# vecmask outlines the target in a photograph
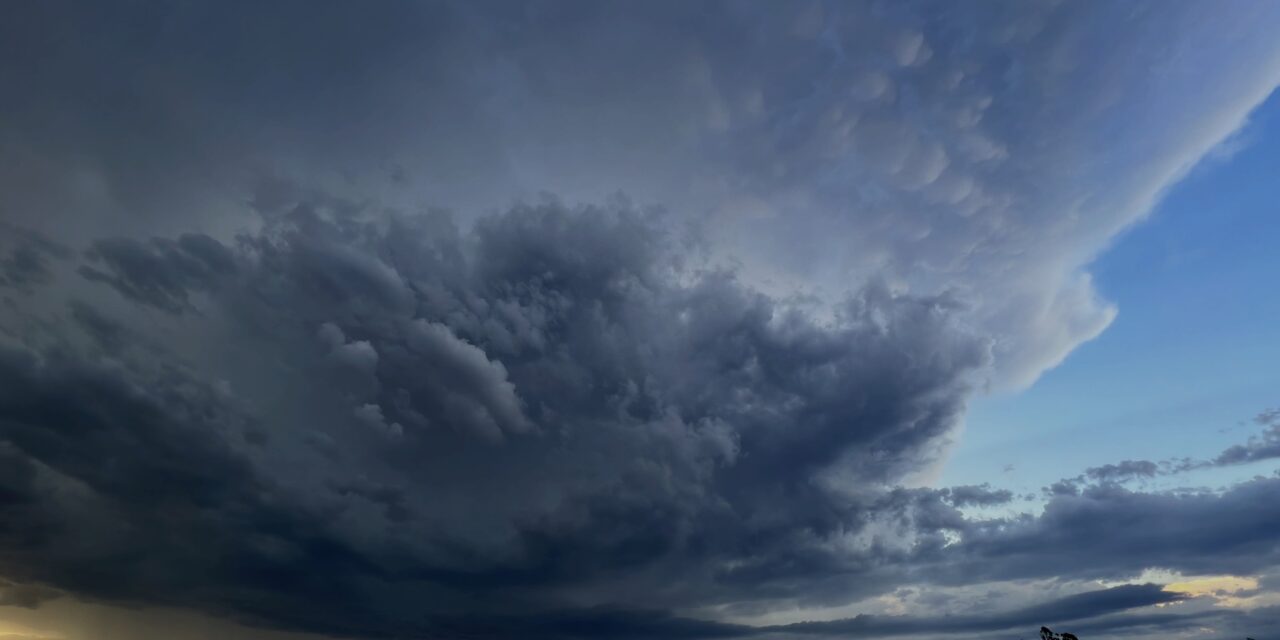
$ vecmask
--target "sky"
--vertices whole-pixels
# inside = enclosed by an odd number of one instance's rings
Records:
[[[1220,449],[1250,432],[1249,419],[1262,407],[1273,405],[1280,374],[1273,365],[1280,351],[1270,319],[1280,312],[1275,297],[1242,295],[1242,291],[1265,291],[1280,268],[1280,260],[1272,246],[1278,227],[1273,215],[1280,187],[1267,177],[1280,163],[1280,96],[1272,96],[1255,110],[1237,135],[1174,187],[1146,221],[1124,233],[1089,265],[1099,289],[1122,310],[1107,330],[1021,393],[989,395],[975,400],[966,416],[967,428],[949,462],[942,482],[958,484],[988,482],[1034,490],[1059,478],[1057,469],[1019,463],[1029,445],[1052,451],[1054,459],[1075,469],[1125,458],[1174,457]],[[1197,482],[1222,483],[1267,471],[1267,467],[1209,470]],[[1109,440],[1101,452],[1095,442],[1118,429],[1127,437]]]
[[[650,639],[1026,638],[1045,625],[1086,638],[1265,638],[1280,634],[1280,347],[1276,202],[1280,202],[1280,4],[1260,1],[1062,2],[344,2],[11,2],[0,8],[0,459],[0,640]]]

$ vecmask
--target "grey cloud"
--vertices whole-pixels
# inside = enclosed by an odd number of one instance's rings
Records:
[[[5,351],[3,503],[8,518],[6,575],[92,597],[194,607],[270,626],[377,637],[447,631],[501,637],[523,627],[553,638],[648,632],[726,637],[758,631],[679,617],[674,611],[693,604],[746,612],[783,603],[834,604],[903,584],[1058,577],[1121,578],[1155,567],[1188,572],[1245,572],[1275,563],[1273,479],[1259,479],[1218,494],[1130,492],[1109,480],[1150,468],[1133,460],[1083,474],[1101,484],[1066,483],[1039,517],[969,521],[956,507],[1004,504],[1012,494],[982,485],[936,490],[889,489],[896,479],[928,461],[934,441],[948,432],[989,352],[985,341],[954,326],[955,301],[904,297],[873,284],[822,323],[717,271],[700,269],[672,250],[657,220],[627,207],[573,210],[553,202],[493,216],[465,235],[440,214],[386,216],[319,203],[266,216],[262,232],[210,250],[229,268],[199,270],[180,259],[182,278],[161,279],[163,296],[136,295],[158,280],[144,270],[112,270],[109,288],[143,309],[200,294],[202,314],[162,314],[177,330],[237,336],[224,353],[206,354],[178,342],[158,351],[122,320],[81,301],[71,305],[53,340],[34,337]],[[138,529],[197,535],[161,518],[187,512],[215,543],[197,551],[168,540],[149,544],[147,573],[122,592],[110,577],[131,575]],[[1117,591],[1095,602],[1086,598],[961,622],[978,630],[1098,607],[1139,607]],[[931,621],[862,619],[767,633],[925,633]],[[115,523],[99,549],[75,550],[69,532]],[[340,598],[354,603],[341,618],[313,610]],[[323,594],[317,581],[337,576],[348,586]],[[69,481],[90,491],[82,497],[55,491]],[[477,607],[466,594],[478,593],[495,604]],[[1113,624],[1179,624],[1131,618]],[[240,570],[211,570],[232,557]],[[148,251],[183,246],[156,240]]]
[[[108,11],[88,3],[13,7],[3,27],[6,89],[24,97],[4,104],[6,135],[0,146],[10,162],[0,174],[7,193],[4,215],[78,242],[109,235],[233,230],[248,218],[238,217],[228,226],[217,218],[239,199],[238,185],[264,167],[276,167],[280,149],[308,147],[312,158],[350,159],[359,154],[376,167],[378,142],[342,134],[364,124],[366,135],[386,140],[386,108],[391,97],[388,61],[414,41],[421,50],[406,57],[418,71],[441,78],[448,70],[429,71],[431,41],[457,27],[455,12],[445,3],[354,8],[338,3],[285,2],[271,6],[234,2],[185,4],[141,3]],[[333,161],[325,168],[346,170],[343,161]]]
[[[472,638],[528,638],[532,640],[559,640],[605,638],[638,639],[659,638],[732,638],[758,635],[756,630],[745,626],[676,617],[664,611],[597,609],[559,611],[527,616],[487,616],[482,619],[441,619],[437,625],[441,634]]]
[[[1137,478],[1151,478],[1155,476],[1159,469],[1158,465],[1150,461],[1126,460],[1121,462],[1086,469],[1085,476],[1092,480],[1103,482],[1111,482],[1122,481]]]
[[[366,404],[358,406],[354,411],[353,414],[357,419],[373,428],[390,436],[399,436],[403,434],[403,427],[398,423],[387,423],[382,413],[381,407],[375,404]]]
[[[37,352],[6,346],[0,354],[0,370],[8,383],[0,397],[0,454],[5,460],[0,506],[4,516],[0,534],[5,549],[4,574],[24,581],[55,585],[79,597],[129,604],[195,607],[257,623],[347,633],[359,626],[346,618],[370,615],[354,590],[334,583],[319,584],[310,572],[320,567],[329,578],[372,570],[332,538],[316,530],[324,516],[297,504],[281,505],[277,487],[256,472],[241,442],[248,421],[220,393],[168,363],[123,362],[88,353],[74,353],[66,346]],[[37,605],[28,591],[14,604]],[[326,603],[345,603],[340,616]]]
[[[838,638],[891,637],[906,635],[928,637],[944,634],[948,637],[966,637],[970,634],[995,631],[1030,632],[1047,622],[1054,626],[1063,623],[1076,630],[1106,632],[1139,626],[1156,627],[1163,630],[1180,628],[1210,619],[1233,617],[1233,613],[1216,611],[1182,614],[1129,613],[1135,609],[1179,602],[1184,596],[1166,591],[1156,584],[1134,584],[1080,593],[1009,611],[982,615],[916,616],[863,616],[833,621],[754,627],[677,618],[658,611],[589,610],[560,612],[534,617],[489,619],[476,626],[465,626],[467,632],[482,637],[506,637],[510,635],[533,638],[665,637],[680,638],[754,637],[779,638],[829,637]]]
[[[85,265],[80,268],[80,274],[90,280],[106,283],[128,298],[169,312],[180,313],[191,309],[190,295],[216,287],[219,280],[234,272],[236,266],[231,252],[219,242],[203,234],[184,234],[174,241],[154,237],[149,243],[123,238],[95,242],[87,255],[96,266]]]
[[[1053,576],[1113,579],[1136,576],[1145,568],[1164,568],[1189,575],[1230,573],[1244,576],[1280,562],[1280,546],[1270,533],[1280,521],[1280,510],[1271,507],[1280,488],[1280,479],[1259,478],[1233,486],[1219,494],[1207,492],[1134,492],[1113,484],[1087,487],[1077,493],[1058,494],[1050,500],[1039,517],[972,527],[964,533],[963,542],[949,549],[948,561],[937,568],[944,580],[1007,579]]]
[[[957,507],[970,506],[994,506],[1009,503],[1013,498],[1013,493],[1005,489],[994,489],[987,485],[978,485],[956,486],[949,489],[951,502]]]
[[[874,283],[823,320],[747,287],[725,271],[699,269],[673,248],[653,215],[621,206],[572,210],[554,202],[521,208],[484,220],[465,236],[441,215],[380,214],[319,201],[265,215],[263,230],[228,245],[203,237],[95,243],[96,280],[142,308],[164,308],[162,335],[234,335],[215,352],[178,340],[161,350],[136,348],[141,336],[87,303],[74,304],[55,344],[34,340],[6,352],[5,440],[27,474],[13,480],[21,509],[9,520],[64,531],[112,515],[124,539],[147,549],[149,574],[121,592],[103,581],[133,575],[123,564],[94,560],[92,577],[72,563],[65,533],[22,548],[0,571],[92,596],[156,604],[175,602],[283,627],[367,635],[421,633],[506,616],[539,629],[535,614],[579,604],[646,609],[782,598],[824,599],[857,592],[857,578],[879,571],[876,546],[837,553],[844,537],[906,519],[919,546],[938,548],[941,530],[961,528],[964,519],[934,493],[884,492],[896,478],[923,465],[952,427],[988,354],[988,343],[954,325],[954,300],[903,296]],[[207,553],[170,543],[142,544],[123,533],[141,528],[183,535],[155,519],[191,511],[215,536]],[[104,500],[41,506],[41,483],[73,480]],[[575,613],[545,631],[553,638],[621,624],[610,617]],[[362,602],[341,619],[306,612],[340,597]],[[320,597],[315,588],[339,575],[351,588]],[[690,620],[689,629],[711,635],[732,630]],[[960,488],[962,501],[1000,496]],[[467,592],[488,594],[486,605],[465,604]],[[242,570],[211,571],[223,561]],[[100,552],[120,553],[107,539]],[[864,487],[859,496],[838,485]]]
[[[1103,483],[1128,481],[1180,474],[1205,468],[1230,466],[1263,461],[1280,457],[1280,416],[1274,408],[1262,412],[1253,418],[1252,423],[1264,428],[1258,433],[1250,436],[1246,442],[1228,447],[1212,459],[1176,458],[1156,462],[1144,460],[1127,460],[1090,468],[1077,477],[1064,479],[1047,488],[1046,492],[1052,494],[1076,491],[1086,480]]]
[[[1072,595],[1008,612],[984,615],[954,615],[934,618],[914,617],[861,616],[845,620],[788,625],[784,630],[844,638],[877,637],[939,633],[956,634],[1023,629],[1031,630],[1043,625],[1057,626],[1060,622],[1074,622],[1137,608],[1174,602],[1183,599],[1181,595],[1165,591],[1157,584],[1133,584]]]
[[[1246,443],[1230,447],[1214,458],[1213,463],[1217,465],[1228,465],[1265,460],[1280,457],[1280,410],[1272,409],[1263,412],[1254,418],[1254,423],[1265,428],[1260,434],[1251,437]]]
[[[1081,637],[1091,637],[1107,634],[1136,635],[1149,634],[1157,637],[1173,633],[1202,632],[1209,624],[1219,629],[1224,624],[1246,616],[1236,611],[1209,610],[1187,613],[1135,613],[1115,615],[1071,624],[1070,629],[1060,629],[1075,633]]]
[[[1276,83],[1275,43],[1264,28],[1276,8],[1254,3],[1224,15],[1199,5],[1119,7],[1015,3],[939,8],[928,3],[644,3],[567,1],[532,7],[446,2],[351,7],[341,3],[140,3],[114,12],[77,4],[23,6],[4,26],[12,92],[27,98],[6,105],[6,120],[23,133],[6,140],[3,186],[17,216],[82,241],[112,234],[172,236],[196,230],[225,238],[255,223],[238,205],[263,168],[344,192],[453,205],[467,218],[547,190],[575,201],[597,201],[617,191],[670,207],[682,222],[701,227],[720,260],[742,262],[749,283],[801,283],[833,301],[877,273],[926,297],[951,289],[970,301],[971,322],[994,338],[996,384],[1023,385],[1107,326],[1115,312],[1096,292],[1083,265],[1116,232],[1147,213],[1158,194],[1239,123]],[[1194,62],[1186,74],[1150,74],[1149,69],[1176,58]],[[1117,158],[1104,173],[1090,160],[1106,152]],[[1245,69],[1235,57],[1259,61]]]
[[[441,405],[439,412],[442,422],[475,430],[485,438],[501,441],[506,433],[518,433],[530,430],[531,425],[525,416],[514,386],[507,379],[507,371],[501,363],[489,360],[484,351],[458,337],[446,325],[419,320],[413,324],[406,343],[418,362],[433,367],[434,371],[419,370],[419,375],[439,377],[448,380],[447,385],[456,389],[440,389],[434,394]],[[479,394],[474,393],[474,389],[484,390]]]
[[[117,353],[129,349],[137,340],[137,336],[132,330],[100,312],[94,307],[80,300],[73,300],[68,304],[72,319],[79,329],[87,335],[91,343],[98,345],[105,353]]]
[[[33,609],[38,607],[43,602],[61,597],[63,593],[58,590],[36,584],[22,584],[0,579],[0,606],[14,606]]]
[[[64,260],[70,258],[72,253],[69,249],[37,232],[0,222],[0,264],[0,285],[28,292],[35,285],[47,284],[51,279],[50,260]]]

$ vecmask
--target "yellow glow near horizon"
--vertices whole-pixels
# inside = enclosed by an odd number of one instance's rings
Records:
[[[0,610],[0,640],[61,640],[61,636],[53,635],[39,631],[32,627],[11,622],[6,620],[2,610]]]
[[[230,637],[239,640],[334,640],[326,636],[251,628],[229,620],[213,617],[196,612],[161,608],[137,609],[77,601],[71,597],[43,603],[36,609],[0,607],[0,640],[92,640],[115,639],[142,640],[225,640]]]
[[[21,616],[32,617],[32,610],[22,608],[17,615],[6,615],[15,609],[11,607],[2,607],[0,611],[0,640],[64,640],[64,636],[50,633],[46,630],[42,630],[30,625],[15,621],[13,618]]]
[[[1245,576],[1236,576],[1224,575],[1222,576],[1210,576],[1171,583],[1164,586],[1165,591],[1185,593],[1192,596],[1211,595],[1234,593],[1244,590],[1258,588],[1258,582],[1256,578]]]
[[[1259,604],[1255,598],[1245,597],[1238,597],[1234,595],[1244,591],[1258,588],[1258,579],[1248,576],[1239,576],[1223,575],[1200,577],[1171,583],[1164,586],[1165,591],[1183,593],[1191,597],[1208,596],[1215,598],[1217,606],[1233,608],[1250,608]]]

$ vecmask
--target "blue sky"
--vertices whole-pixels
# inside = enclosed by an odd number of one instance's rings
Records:
[[[1152,215],[1126,231],[1088,267],[1102,296],[1118,305],[1119,315],[1099,337],[1081,346],[1027,390],[979,397],[972,405],[964,433],[942,477],[943,484],[989,483],[1033,492],[1080,469],[1128,459],[1157,459],[1215,454],[1258,428],[1250,419],[1276,404],[1280,380],[1280,296],[1270,294],[1280,281],[1279,220],[1280,185],[1274,174],[1280,163],[1280,98],[1273,95],[1253,113],[1248,124],[1169,191]],[[1213,485],[1271,471],[1268,463],[1194,474],[1194,481]]]

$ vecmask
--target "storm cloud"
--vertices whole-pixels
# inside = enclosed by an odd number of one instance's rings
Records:
[[[277,603],[259,614],[271,623],[293,625],[318,601],[347,602],[343,625],[331,629],[315,616],[304,627],[367,634],[429,631],[432,625],[382,617],[396,606],[377,597],[362,619],[358,598],[342,590],[320,593],[316,581],[344,574],[348,584],[371,583],[369,596],[391,587],[449,603],[451,616],[466,594],[493,593],[533,607],[628,604],[642,608],[799,595],[793,582],[825,565],[872,562],[874,543],[856,544],[886,486],[925,463],[961,413],[975,375],[989,360],[989,343],[952,326],[953,300],[904,296],[872,284],[824,320],[742,285],[730,274],[681,264],[648,214],[627,209],[567,209],[551,202],[484,219],[463,238],[443,215],[371,217],[299,203],[266,215],[264,231],[239,237],[234,249],[202,235],[142,242],[101,241],[87,250],[81,277],[109,288],[178,333],[232,332],[243,347],[199,353],[146,348],[135,327],[74,306],[48,320],[54,336],[18,335],[5,353],[4,435],[9,452],[26,470],[7,484],[14,523],[40,523],[46,534],[10,547],[6,573],[104,598],[157,602],[198,591],[201,605],[241,610],[250,592]],[[82,550],[73,534],[91,526],[120,532]],[[86,495],[55,501],[46,493],[63,484],[82,488]],[[109,584],[134,573],[127,591]]]
[[[1022,388],[1107,327],[1117,312],[1093,287],[1088,262],[1245,119],[1280,80],[1280,50],[1266,25],[1277,8],[1253,3],[1228,16],[1197,4],[672,3],[137,3],[110,8],[75,2],[10,5],[0,23],[0,66],[7,95],[0,119],[0,606],[36,607],[52,599],[194,610],[260,627],[364,638],[715,638],[975,634],[1066,621],[1085,629],[1178,628],[1204,619],[1274,625],[1273,612],[1227,613],[1143,579],[1144,571],[1247,574],[1279,564],[1280,480],[1263,476],[1220,490],[1131,490],[1122,483],[1164,475],[1169,467],[1132,459],[1068,476],[1037,513],[1018,513],[1013,490],[989,485],[935,486],[970,401],[985,390]],[[1264,433],[1202,464],[1224,466],[1276,458],[1276,415],[1263,414]],[[975,614],[964,586],[1022,595]],[[1179,55],[1200,61],[1188,74],[1150,72]],[[901,615],[860,614],[872,601],[911,608]]]

